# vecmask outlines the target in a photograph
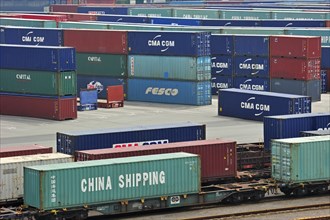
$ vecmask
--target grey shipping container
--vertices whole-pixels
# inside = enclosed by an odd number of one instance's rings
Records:
[[[170,154],[160,154],[146,156],[121,158],[80,162],[52,165],[25,167],[24,172],[25,177],[24,186],[25,193],[24,198],[25,204],[39,209],[48,210],[65,207],[81,207],[87,204],[90,206],[130,200],[177,195],[196,193],[200,192],[201,183],[200,179],[201,175],[201,170],[200,159],[198,155],[185,153],[174,153]]]

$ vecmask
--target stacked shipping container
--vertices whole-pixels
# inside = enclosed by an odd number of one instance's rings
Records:
[[[271,91],[276,92],[287,93],[311,96],[313,101],[321,101],[321,78],[320,74],[321,62],[321,37],[293,36],[270,36],[270,65],[271,87]]]
[[[330,92],[330,46],[323,46],[321,52],[321,89],[322,93],[325,93]]]
[[[59,120],[72,119],[77,118],[76,101],[76,72],[75,49],[67,47],[47,46],[39,46],[4,44],[0,44],[1,52],[0,57],[0,66],[1,70],[0,79],[1,105],[0,114],[34,117]]]

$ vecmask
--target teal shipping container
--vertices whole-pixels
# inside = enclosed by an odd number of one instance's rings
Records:
[[[268,35],[284,35],[284,28],[268,27],[270,28],[258,27],[225,27],[221,28],[221,34],[247,34]]]
[[[326,180],[330,180],[330,135],[324,136],[305,137],[282,139],[275,139],[271,141],[272,163],[272,176],[276,181],[290,184]]]
[[[137,8],[131,7],[133,8],[128,8],[128,15],[141,16],[159,17],[172,17],[172,9],[170,8]]]
[[[271,12],[267,11],[263,11],[245,10],[222,10],[220,16],[221,19],[230,19],[243,20],[262,19],[271,19]]]
[[[296,20],[311,20],[316,19],[321,20],[325,20],[327,16],[327,13],[325,12],[310,12],[288,11],[272,11],[272,19],[277,19]]]
[[[177,8],[173,8],[173,17],[191,18],[204,19],[219,19],[220,17],[220,11],[217,9],[191,9]]]
[[[24,167],[24,201],[26,205],[40,209],[46,210],[50,210],[59,208],[82,207],[87,204],[89,205],[104,204],[118,201],[119,205],[121,201],[123,201],[175,195],[191,194],[200,192],[201,174],[201,170],[200,159],[198,155],[185,153],[160,154],[145,156],[79,162],[62,164],[39,166]]]
[[[290,28],[288,29],[287,29],[283,32],[287,35],[294,35],[311,36],[320,36],[321,38],[321,46],[330,46],[330,28]]]
[[[76,95],[77,91],[76,87],[77,81],[76,72],[74,71],[57,72],[43,71],[26,70],[4,69],[0,69],[0,92],[5,92],[20,93],[42,95],[57,96],[72,95]]]
[[[128,78],[143,78],[164,79],[200,81],[211,80],[211,56],[193,57],[162,56],[138,55],[129,55],[128,58]]]
[[[83,22],[58,22],[58,28],[71,29],[108,29],[108,25],[106,24],[99,23]]]
[[[5,26],[16,26],[29,27],[33,27],[52,28],[56,28],[57,26],[56,21],[51,20],[47,20],[29,19],[11,18],[0,18],[0,25]]]

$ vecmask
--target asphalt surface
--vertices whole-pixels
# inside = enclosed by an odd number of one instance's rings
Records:
[[[213,96],[212,105],[202,106],[176,105],[126,101],[123,108],[103,109],[99,109],[95,111],[90,111],[78,112],[78,119],[62,121],[56,121],[43,119],[0,115],[0,147],[7,146],[18,146],[36,144],[56,147],[56,132],[74,131],[81,130],[90,130],[106,128],[115,128],[132,127],[140,125],[151,125],[168,124],[188,121],[206,124],[207,139],[214,139],[219,138],[238,141],[236,143],[250,143],[263,141],[263,123],[259,121],[254,121],[222,116],[217,116],[217,97]],[[330,112],[330,93],[322,94],[321,101],[312,103],[312,112]]]

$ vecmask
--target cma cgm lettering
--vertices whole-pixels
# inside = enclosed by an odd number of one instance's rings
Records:
[[[269,81],[271,81],[267,78],[254,78],[238,77],[234,77],[234,86],[232,87],[246,90],[265,91],[269,91]]]
[[[219,90],[218,109],[218,115],[234,117],[253,120],[257,120],[262,121],[265,115],[266,116],[285,114],[291,114],[310,113],[311,109],[311,97],[287,94],[276,93],[270,92],[261,91],[245,90],[233,88],[234,89],[225,89]]]
[[[242,56],[236,56],[234,57],[235,69],[235,75],[242,76],[254,76],[265,77],[269,77],[269,58],[267,57],[251,57],[247,58]]]
[[[152,171],[150,172],[136,173],[119,175],[117,179],[116,184],[120,189],[126,188],[130,188],[134,187],[135,188],[149,186],[161,185],[166,183],[166,176],[164,171]],[[81,192],[85,193],[87,192],[91,192],[108,191],[113,189],[113,185],[111,176],[103,176],[99,177],[85,178],[81,180]]]
[[[165,140],[157,140],[149,141],[137,142],[127,143],[113,144],[112,148],[120,148],[133,147],[146,146],[160,144],[165,144],[169,143],[169,140],[167,139],[163,139]]]
[[[211,82],[212,91],[212,95],[217,95],[219,89],[223,89],[232,88],[233,86],[233,80],[232,76],[214,75],[212,75]]]
[[[32,36],[22,36],[22,42],[34,42],[38,43],[42,42],[41,43],[45,41],[45,37],[36,36],[30,37]],[[28,35],[31,33],[32,33],[34,32],[29,32]]]
[[[204,32],[151,32],[133,31],[129,31],[128,34],[128,48],[129,54],[148,55],[162,55],[185,56],[210,56],[210,33]]]
[[[212,64],[211,65],[211,74],[214,75],[218,74],[219,75],[224,75],[231,76],[233,73],[232,60],[232,56],[220,55],[216,56],[213,56],[211,59]]]

